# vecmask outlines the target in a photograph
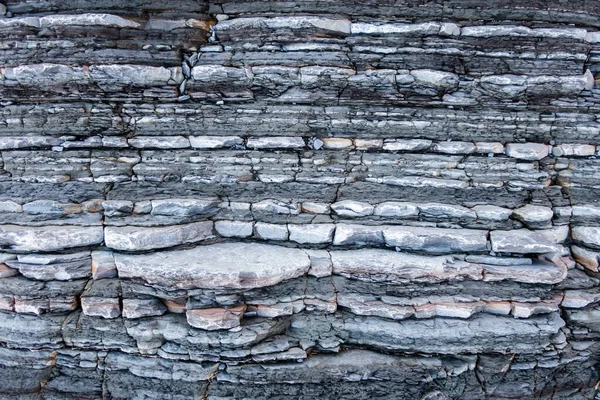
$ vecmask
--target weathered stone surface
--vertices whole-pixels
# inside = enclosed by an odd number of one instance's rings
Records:
[[[283,224],[273,224],[261,222],[257,222],[254,226],[255,234],[257,237],[262,239],[267,240],[283,241],[288,239],[289,235],[287,225]]]
[[[243,138],[236,136],[193,136],[188,138],[192,148],[205,149],[210,149],[225,148],[237,145],[243,145]]]
[[[158,316],[163,314],[167,311],[167,307],[157,299],[153,298],[154,299],[123,299],[122,304],[122,313],[124,318],[139,318],[153,316]]]
[[[521,144],[515,143],[510,143],[506,145],[506,154],[510,157],[526,160],[540,160],[548,156],[550,150],[550,146],[544,144],[534,143]]]
[[[216,221],[215,224],[215,229],[217,233],[221,236],[226,237],[235,237],[239,238],[250,237],[253,233],[253,222],[231,221]]]
[[[244,305],[226,309],[210,308],[212,309],[203,309],[187,310],[186,315],[187,320],[190,325],[196,328],[210,331],[235,328],[240,325],[240,321],[243,316],[246,306]]]
[[[385,243],[381,227],[377,226],[372,226],[348,224],[337,224],[336,226],[333,244],[336,245],[357,245],[361,246],[366,245],[381,245]]]
[[[332,241],[335,228],[335,224],[303,224],[299,225],[293,224],[288,224],[289,240],[302,244],[318,244],[329,243]]]
[[[472,208],[476,213],[478,219],[492,221],[503,221],[508,220],[511,215],[512,215],[512,211],[508,209],[496,206],[486,205],[478,205]]]
[[[237,289],[248,289],[273,285],[282,281],[306,274],[310,266],[310,260],[302,250],[261,244],[242,244],[225,243],[195,247],[194,249],[135,255],[115,254],[115,260],[120,278],[140,278],[150,284],[181,289],[203,288],[208,289],[228,288]]]
[[[588,247],[594,249],[600,249],[600,227],[574,227],[572,230],[572,239]]]
[[[599,321],[599,124],[600,12],[595,2],[522,2],[418,1],[414,2],[356,1],[173,0],[113,1],[8,0],[0,11],[0,397],[57,400],[124,399],[337,399],[443,400],[454,399],[590,399],[598,397]]]
[[[549,253],[557,250],[557,246],[540,233],[524,229],[517,229],[519,230],[505,231],[490,231],[490,239],[492,246],[492,250],[498,252],[517,253],[521,254],[534,253]]]
[[[398,226],[394,227],[388,226],[383,229],[383,233],[386,244],[404,250],[413,250],[437,253],[462,252],[478,252],[487,251],[488,240],[487,242],[488,231],[479,230],[427,228]]]
[[[106,246],[115,250],[128,251],[135,251],[166,248],[189,243],[193,243],[211,238],[213,237],[213,223],[209,221],[163,227],[105,227],[105,238]]]
[[[422,217],[427,218],[440,218],[475,219],[476,217],[475,212],[465,207],[453,205],[449,205],[434,203],[427,203],[418,205],[418,208]]]
[[[162,199],[160,200],[152,200],[152,215],[175,216],[179,216],[184,217],[209,214],[215,210],[219,203],[217,199]]]
[[[70,261],[56,260],[56,262],[46,263],[38,263],[36,259],[26,258],[24,259],[31,262],[11,261],[6,261],[6,264],[12,268],[18,269],[22,275],[32,279],[48,281],[57,280],[69,280],[89,277],[92,273],[91,261],[89,257],[89,253],[87,253],[87,258],[77,259]]]
[[[113,278],[117,276],[117,271],[112,252],[106,251],[96,250],[98,251],[92,251],[91,255],[92,261],[92,275],[93,279]]]
[[[373,214],[374,208],[373,206],[367,203],[360,202],[348,200],[344,200],[346,201],[337,202],[331,205],[331,209],[337,214],[341,216],[348,217],[358,217],[367,216]]]
[[[531,228],[542,226],[549,224],[554,214],[552,210],[548,207],[536,206],[528,204],[523,207],[514,210],[512,215],[517,219],[523,222],[527,226]]]
[[[352,278],[370,281],[397,283],[407,283],[412,281],[423,282],[435,282],[458,279],[467,279],[479,280],[483,279],[481,266],[454,260],[450,257],[442,256],[424,256],[400,253],[388,250],[381,250],[364,249],[360,250],[338,251],[330,251],[333,267],[333,273]]]
[[[377,324],[373,324],[373,319],[366,317],[355,317],[341,323],[339,329],[348,332],[354,344],[374,346],[383,350],[392,351],[413,351],[417,350],[432,353],[451,354],[462,351],[476,352],[485,349],[494,348],[501,352],[501,347],[505,346],[512,351],[523,351],[533,344],[538,345],[546,343],[550,343],[552,335],[556,334],[565,323],[555,312],[546,315],[523,320],[485,314],[478,314],[469,320],[451,319],[435,319],[427,321],[407,320],[401,322],[382,320],[377,320]],[[514,338],[507,341],[502,338]]]
[[[12,225],[0,225],[0,246],[4,249],[22,252],[56,251],[64,249],[81,247],[101,244],[105,236],[101,227],[56,226],[34,227],[28,227]]]
[[[564,280],[567,275],[567,270],[562,266],[555,265],[539,261],[534,261],[533,263],[520,265],[503,265],[483,264],[484,278],[485,281],[491,281],[512,280],[518,282],[537,284],[555,284]]]
[[[95,317],[101,317],[106,319],[119,317],[121,315],[121,311],[119,302],[119,298],[88,297],[82,297],[81,302],[83,313],[88,316]]]
[[[384,202],[377,205],[374,210],[374,215],[379,216],[387,217],[404,218],[416,217],[419,213],[419,208],[415,204],[399,202]]]

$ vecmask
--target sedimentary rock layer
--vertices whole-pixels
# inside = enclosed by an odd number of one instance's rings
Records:
[[[116,1],[4,0],[0,10],[0,398],[55,399],[423,399],[593,399],[597,394],[600,323],[600,5],[597,1],[477,2],[463,0],[390,2],[381,0],[345,1],[176,0]]]

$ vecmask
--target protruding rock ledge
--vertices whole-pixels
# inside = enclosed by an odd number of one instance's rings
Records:
[[[242,305],[227,309],[217,308],[203,309],[187,310],[186,315],[187,320],[190,325],[196,328],[207,330],[218,330],[229,329],[237,327],[240,325],[240,321],[246,308],[246,305]]]
[[[22,252],[46,252],[57,251],[65,249],[96,245],[102,243],[104,236],[102,227],[59,226],[29,227],[10,225],[2,225],[0,228],[0,248],[5,249]]]
[[[128,251],[136,251],[166,248],[188,243],[193,243],[213,237],[212,231],[213,227],[212,221],[204,221],[187,224],[162,227],[134,227],[130,226],[120,227],[109,227],[105,228],[105,236],[106,246],[117,250]]]
[[[310,268],[310,259],[303,250],[262,244],[238,243],[222,243],[213,245],[199,246],[189,250],[167,251],[137,255],[115,254],[115,260],[120,278],[139,278],[151,284],[169,288],[188,289],[202,288],[207,289],[249,289],[270,286],[285,280],[305,275]]]
[[[556,284],[565,279],[567,271],[564,266],[549,263],[526,258],[519,262],[515,258],[512,263],[501,265],[506,259],[499,258],[498,265],[491,264],[492,257],[486,257],[490,261],[482,260],[478,262],[467,262],[456,259],[452,256],[431,256],[401,253],[388,250],[370,249],[359,249],[361,250],[330,251],[334,274],[367,282],[381,282],[401,284],[410,282],[429,283],[457,280],[470,280],[491,282],[498,281],[508,281],[538,284]]]
[[[440,256],[435,257],[407,254],[386,250],[379,250],[365,249],[363,250],[337,251],[330,251],[333,267],[333,273],[347,277],[368,281],[382,282],[405,283],[413,281],[424,282],[437,282],[447,280],[468,278],[474,280],[482,280],[482,268],[477,264],[455,261],[452,257]]]

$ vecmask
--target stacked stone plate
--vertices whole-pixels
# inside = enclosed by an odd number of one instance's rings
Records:
[[[440,1],[224,1],[79,1],[5,0],[0,9],[0,378],[0,399],[101,399],[592,399],[596,393],[600,334],[600,22],[600,4],[595,1],[504,2]]]

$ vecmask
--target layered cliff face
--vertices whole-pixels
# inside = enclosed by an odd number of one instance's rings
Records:
[[[0,399],[428,399],[593,399],[599,377],[600,279],[600,1],[440,1],[231,1],[153,0],[113,1],[7,0],[0,15]]]

